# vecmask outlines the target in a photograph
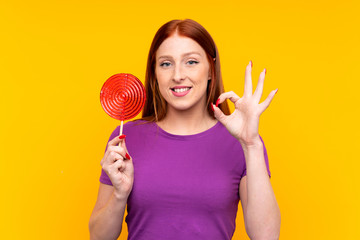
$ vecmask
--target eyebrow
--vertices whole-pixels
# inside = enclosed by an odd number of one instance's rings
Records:
[[[187,56],[192,54],[196,54],[200,56],[201,56],[201,54],[197,52],[193,51],[192,52],[184,53],[182,56],[182,57]],[[166,58],[171,58],[173,57],[168,55],[164,55],[162,56],[161,56],[157,59]]]

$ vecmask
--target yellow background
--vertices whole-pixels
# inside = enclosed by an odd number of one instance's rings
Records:
[[[254,62],[253,81],[255,90],[259,73],[266,67],[267,71],[262,102],[273,89],[280,88],[269,108],[261,115],[260,132],[268,152],[273,186],[282,214],[280,239],[360,239],[359,174],[359,71],[360,67],[359,4],[356,0],[330,1],[157,1],[72,1],[68,0],[42,1],[2,1],[0,9],[0,76],[1,80],[0,169],[1,194],[0,207],[0,239],[89,239],[88,221],[97,196],[101,168],[100,163],[108,138],[118,122],[105,114],[99,102],[100,89],[106,79],[115,73],[128,72],[144,80],[147,55],[154,34],[161,25],[172,19],[192,18],[204,26],[214,38],[219,50],[226,91],[232,90],[242,96],[244,84],[244,70],[250,59]],[[240,204],[234,239],[247,239]],[[126,239],[127,228],[124,222],[123,233],[119,239]]]

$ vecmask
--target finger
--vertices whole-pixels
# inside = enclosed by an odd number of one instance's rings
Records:
[[[117,136],[112,139],[112,140],[108,142],[108,146],[118,146],[120,142],[121,142],[123,138],[124,137],[121,137],[126,135],[121,135],[121,136]]]
[[[245,75],[245,83],[244,92],[244,96],[248,97],[252,95],[252,79],[251,75],[252,65],[252,61],[250,61],[246,68]]]
[[[224,125],[224,124],[226,121],[227,116],[221,111],[221,109],[216,106],[217,105],[212,104],[214,112],[214,114],[215,118],[219,121]]]
[[[102,159],[100,163],[102,167],[105,163],[108,164],[109,164],[113,162],[115,156],[114,154],[124,155],[125,154],[125,150],[122,148],[118,146],[108,146],[105,153],[103,158]]]
[[[126,152],[126,149],[120,146],[111,146],[108,148],[108,152],[111,153],[113,152],[118,154],[122,155],[122,156],[126,154],[127,150]]]
[[[104,163],[102,164],[102,168],[103,168],[105,172],[108,172],[114,167],[112,166],[118,162],[123,161],[123,157],[119,154],[114,152],[110,152],[108,157],[109,158],[105,159]]]
[[[122,166],[123,162],[124,161],[120,160],[118,161],[113,164],[109,166],[106,166],[103,168],[104,170],[108,175],[108,176],[116,174],[119,172],[119,168]]]
[[[278,90],[278,89],[271,91],[267,98],[260,104],[259,105],[261,113],[265,111],[270,104],[275,95]]]
[[[123,137],[122,141],[121,141],[119,146],[123,148],[125,151],[125,155],[123,155],[125,159],[131,160],[129,159],[131,158],[129,154],[126,146],[126,142],[125,138],[127,136],[123,135],[121,136],[126,136],[124,137]]]
[[[118,172],[118,171],[122,172],[124,170],[125,166],[125,162],[122,160],[120,160],[116,162],[110,167],[113,171]]]
[[[128,158],[128,154],[125,148],[117,146],[111,146],[110,145],[108,153],[109,152],[108,156],[105,160],[106,163],[108,164],[112,164],[112,163],[120,158],[127,159],[131,159],[129,158]]]
[[[239,96],[232,91],[227,92],[223,93],[219,96],[219,97],[216,104],[216,107],[221,103],[225,101],[227,99],[229,99],[231,102],[236,103],[240,98]]]
[[[109,153],[109,156],[107,160],[106,159],[106,164],[112,165],[113,164],[117,161],[125,159],[124,158],[124,156],[123,155],[113,151]]]
[[[257,102],[258,104],[260,100],[262,95],[263,91],[264,80],[266,72],[266,69],[264,69],[260,74],[258,82],[256,89],[254,93],[254,96]]]
[[[113,146],[118,146],[125,149],[125,151],[124,155],[122,154],[126,159],[130,159],[130,157],[127,150],[125,142],[126,137],[127,136],[123,134],[119,136],[112,139],[108,144],[108,148],[112,147]]]
[[[118,145],[119,146],[121,146],[122,142],[125,142],[126,137],[127,136],[123,134],[117,137],[121,140],[120,141]]]

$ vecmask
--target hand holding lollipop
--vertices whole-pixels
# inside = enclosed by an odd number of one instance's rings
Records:
[[[132,189],[134,177],[134,169],[132,160],[127,151],[125,143],[125,135],[122,135],[123,127],[123,121],[128,120],[136,116],[143,108],[146,99],[144,87],[139,79],[137,79],[134,75],[121,73],[112,76],[105,82],[101,90],[100,97],[101,104],[106,113],[110,116],[121,121],[120,134],[109,142],[107,149],[101,162],[101,165],[103,169],[109,177],[115,189],[114,193],[117,198],[122,199],[127,199]]]

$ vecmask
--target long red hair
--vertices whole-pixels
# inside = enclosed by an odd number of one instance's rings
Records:
[[[166,115],[167,107],[167,103],[160,93],[155,73],[156,52],[163,41],[174,34],[176,32],[181,36],[188,37],[197,42],[205,51],[211,70],[211,80],[209,80],[207,91],[207,106],[210,116],[214,116],[210,104],[211,103],[215,103],[220,94],[224,92],[224,90],[221,73],[219,56],[217,48],[212,38],[205,28],[195,21],[190,19],[183,20],[172,20],[161,26],[155,35],[150,48],[148,56],[145,82],[146,100],[142,115],[142,119],[152,122],[156,122],[162,120]],[[230,114],[230,110],[226,101],[219,105],[219,107],[226,115]]]

